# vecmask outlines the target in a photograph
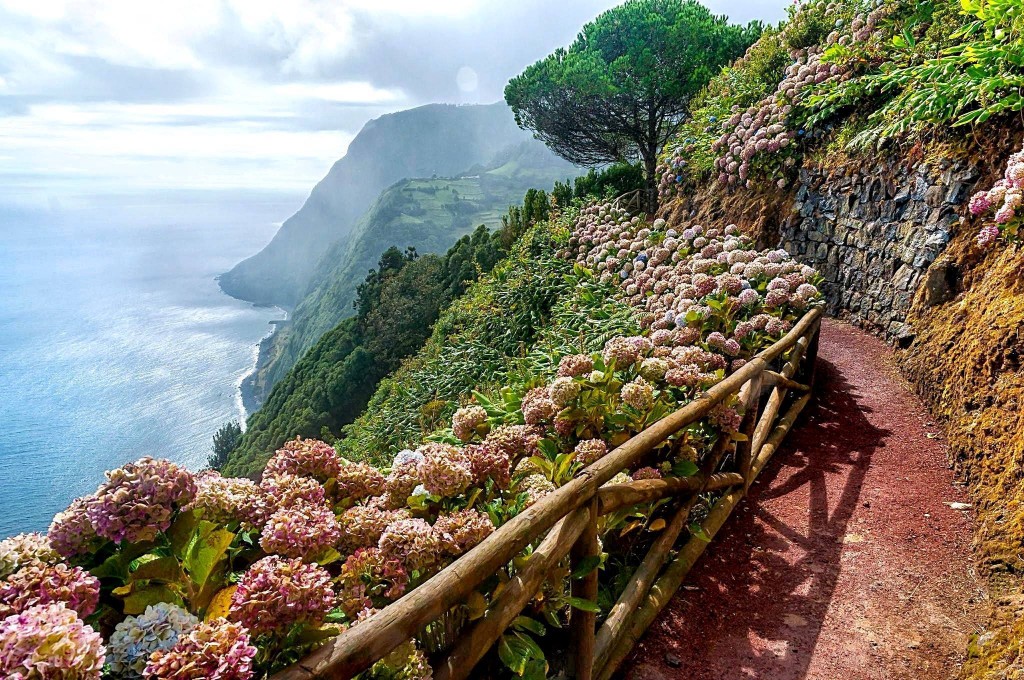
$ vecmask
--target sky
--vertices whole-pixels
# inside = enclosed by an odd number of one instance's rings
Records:
[[[501,99],[505,82],[529,64],[571,41],[585,22],[619,2],[605,0],[121,0],[0,0],[0,193],[30,202],[74,195],[196,189],[306,191],[322,177],[366,121],[382,114],[431,102],[490,103]],[[774,22],[784,17],[785,0],[712,0],[706,5],[740,23],[756,18]]]

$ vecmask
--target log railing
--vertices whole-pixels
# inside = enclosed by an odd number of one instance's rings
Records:
[[[475,666],[535,596],[552,568],[568,555],[574,566],[599,551],[596,529],[598,518],[616,510],[668,497],[675,497],[681,502],[599,628],[594,614],[575,609],[571,611],[567,665],[570,676],[582,680],[609,678],[681,584],[686,575],[769,460],[812,395],[821,308],[811,308],[785,336],[695,400],[646,428],[493,532],[488,538],[413,591],[330,641],[298,663],[276,674],[272,680],[347,679],[361,672],[457,606],[531,544],[540,543],[482,616],[461,633],[444,660],[434,665],[437,680],[460,680],[469,676]],[[618,472],[626,470],[678,432],[707,415],[712,408],[736,394],[745,410],[738,439],[724,434],[692,477],[632,481],[626,484],[607,484]],[[713,491],[722,493],[701,524],[703,536],[693,536],[673,555],[673,549],[700,494]],[[597,569],[572,583],[573,596],[595,601],[597,593]]]

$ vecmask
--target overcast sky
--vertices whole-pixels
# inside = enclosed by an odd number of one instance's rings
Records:
[[[555,48],[570,43],[584,22],[619,2],[607,0],[415,0],[0,0],[0,188],[28,196],[135,190],[197,188],[307,190],[327,171],[368,118],[429,102],[488,103],[499,100],[506,80]],[[741,23],[756,18],[775,22],[783,17],[786,0],[711,0],[707,5]]]

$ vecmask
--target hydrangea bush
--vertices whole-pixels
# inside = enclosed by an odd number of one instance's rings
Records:
[[[983,225],[978,233],[977,242],[983,248],[990,246],[1000,238],[1009,242],[1017,241],[1020,237],[1019,229],[1024,213],[1022,209],[1022,198],[1024,198],[1024,148],[1010,157],[1003,177],[989,189],[977,192],[970,200],[969,208],[972,215],[984,217],[991,216],[993,221]]]
[[[344,458],[325,442],[300,438],[288,443],[271,458],[259,482],[225,477],[210,471],[194,474],[168,461],[143,458],[111,472],[95,493],[77,500],[55,517],[47,535],[21,535],[0,543],[1,665],[8,677],[33,677],[34,664],[53,663],[61,678],[96,678],[104,664],[109,678],[221,678],[249,680],[296,661],[326,639],[365,620],[482,543],[505,522],[559,488],[624,441],[709,388],[784,333],[818,296],[816,272],[796,263],[781,251],[758,252],[736,227],[670,229],[662,219],[650,224],[608,203],[586,206],[559,227],[560,261],[567,263],[578,289],[609,292],[640,321],[631,333],[607,335],[597,352],[581,351],[570,341],[530,356],[530,363],[508,387],[472,395],[454,411],[450,422],[413,448],[400,450],[382,469]],[[691,474],[721,433],[740,427],[736,403],[727,402],[614,482]],[[508,631],[504,647],[535,650],[531,634],[565,625],[571,602],[567,568],[558,566],[544,585],[544,596],[523,613],[535,623]],[[607,517],[600,538],[609,552],[646,539],[634,529],[654,521],[664,510],[652,503]],[[431,676],[422,641],[411,641],[366,672],[366,678]],[[516,572],[516,560],[479,591],[472,606],[479,611]],[[611,585],[628,562],[616,559],[604,568],[601,582]],[[60,646],[30,648],[23,640],[59,639]]]

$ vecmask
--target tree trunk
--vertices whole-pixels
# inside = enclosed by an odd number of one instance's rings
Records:
[[[658,207],[658,179],[656,175],[657,161],[657,156],[655,151],[643,153],[644,169],[644,185],[645,192],[644,209],[648,216],[652,217],[656,214]]]

